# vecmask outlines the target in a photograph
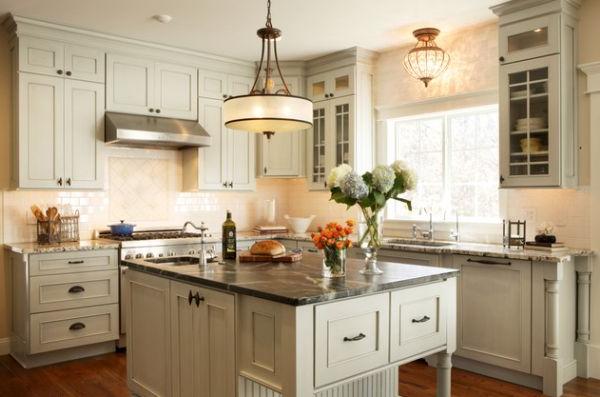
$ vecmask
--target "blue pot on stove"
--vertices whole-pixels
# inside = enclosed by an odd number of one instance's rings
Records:
[[[120,219],[120,223],[109,225],[111,232],[114,235],[125,236],[131,236],[133,233],[134,229],[136,225],[123,222],[125,221]]]

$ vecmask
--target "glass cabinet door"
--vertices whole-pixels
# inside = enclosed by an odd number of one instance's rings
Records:
[[[309,140],[310,144],[309,151],[310,182],[311,188],[321,189],[326,187],[326,183],[327,161],[326,157],[327,153],[326,148],[326,127],[327,105],[326,103],[321,106],[314,106],[313,113],[313,127],[311,131],[309,131]]]
[[[503,169],[501,173],[501,186],[550,186],[558,184],[556,169],[558,158],[558,126],[557,77],[556,73],[558,59],[556,55],[544,58],[503,66],[501,74],[501,122],[500,129],[502,146],[501,151]]]
[[[524,21],[501,26],[500,31],[500,38],[499,51],[501,63],[509,63],[558,53],[560,44],[560,20],[558,14],[554,15],[546,16],[531,19]]]
[[[354,95],[348,97],[338,98],[331,101],[331,110],[333,119],[331,128],[334,135],[334,148],[335,154],[333,167],[344,163],[353,166],[353,142],[354,134],[353,127],[354,123],[353,120],[354,116],[353,105]]]
[[[332,72],[328,80],[330,84],[329,91],[329,98],[334,98],[347,95],[350,95],[354,93],[354,67],[346,67]]]

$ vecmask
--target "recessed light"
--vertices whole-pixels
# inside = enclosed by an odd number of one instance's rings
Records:
[[[173,18],[172,17],[172,16],[165,14],[159,14],[161,15],[157,15],[153,16],[154,19],[159,22],[165,24],[167,24],[171,22]]]

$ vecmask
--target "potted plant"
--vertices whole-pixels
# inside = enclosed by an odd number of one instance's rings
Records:
[[[399,160],[389,166],[383,165],[378,165],[370,172],[366,172],[360,177],[348,164],[343,164],[331,170],[328,176],[327,181],[331,194],[330,200],[347,205],[348,209],[355,205],[359,205],[364,222],[363,231],[359,226],[359,238],[358,245],[365,251],[365,268],[361,270],[361,274],[381,274],[382,272],[377,266],[377,252],[381,244],[383,220],[383,211],[388,200],[392,199],[405,203],[411,211],[411,202],[400,195],[416,187],[416,177],[413,171],[403,162]]]
[[[347,220],[345,226],[334,222],[329,223],[323,228],[319,227],[317,233],[311,233],[312,240],[317,249],[323,250],[324,254],[323,265],[323,275],[327,277],[340,277],[345,275],[346,261],[346,253],[348,248],[353,245],[349,237],[353,234],[355,222],[352,220]]]

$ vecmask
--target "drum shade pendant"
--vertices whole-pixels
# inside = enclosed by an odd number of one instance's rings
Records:
[[[233,129],[262,133],[269,138],[276,132],[288,132],[302,130],[312,126],[312,119],[313,105],[311,100],[303,97],[291,95],[280,69],[277,52],[277,40],[281,35],[281,31],[273,27],[271,21],[271,1],[267,0],[267,15],[265,27],[258,30],[257,35],[262,39],[262,48],[260,61],[254,82],[249,94],[231,97],[224,101],[223,112],[226,127]],[[273,67],[274,65],[282,83],[282,88],[274,91]],[[258,86],[260,77],[263,70],[265,74],[264,87],[259,90]],[[264,69],[263,68],[266,52],[266,63]],[[273,52],[274,64],[272,66],[272,56]]]
[[[418,41],[415,47],[410,50],[404,59],[404,66],[407,72],[415,78],[421,80],[427,88],[430,81],[438,76],[445,71],[448,66],[450,59],[449,55],[435,43],[435,38],[439,35],[440,31],[435,28],[424,28],[413,31],[413,34]]]

